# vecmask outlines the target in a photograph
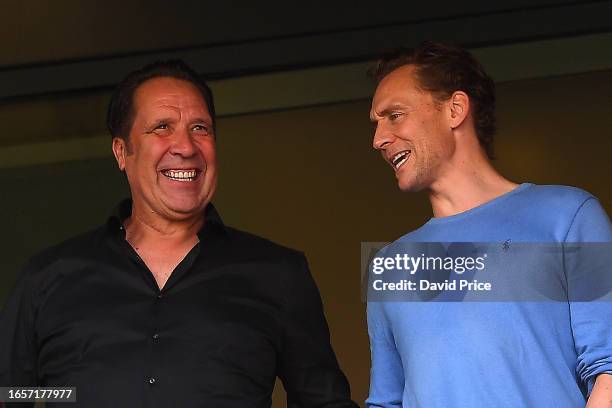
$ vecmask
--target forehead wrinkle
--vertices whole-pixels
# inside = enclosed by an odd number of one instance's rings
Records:
[[[181,118],[183,116],[188,117],[195,117],[195,120],[210,121],[210,114],[208,110],[208,107],[205,102],[199,99],[191,100],[193,99],[177,98],[178,100],[169,102],[165,100],[159,107],[161,108],[170,109],[177,112]]]
[[[196,104],[201,100],[195,95],[191,95],[190,92],[184,92],[174,91],[168,92],[156,91],[163,94],[154,95],[152,99],[153,104],[159,107],[166,107],[180,109],[185,109],[192,105]]]
[[[384,103],[381,103],[379,95],[378,99],[376,93],[373,99],[370,111],[370,119],[373,123],[374,122],[379,118],[383,117],[382,113],[383,112],[376,108],[381,106],[379,105],[384,105]]]
[[[178,106],[170,104],[161,104],[163,105],[158,105],[159,108],[167,109],[173,111],[174,111],[180,114],[182,109]]]
[[[158,120],[163,117],[179,122],[184,120],[197,121],[201,120],[206,123],[212,123],[212,119],[205,100],[193,87],[184,88],[180,81],[180,89],[176,89],[150,88],[156,84],[145,84],[136,90],[135,101],[136,114],[141,112],[153,120]],[[169,81],[171,87],[174,87],[176,81]],[[151,81],[159,82],[156,78]]]

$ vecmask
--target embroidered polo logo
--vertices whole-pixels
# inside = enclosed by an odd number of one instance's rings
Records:
[[[510,244],[512,241],[511,239],[507,239],[502,245],[502,248],[504,252],[508,252],[509,248],[510,248]]]

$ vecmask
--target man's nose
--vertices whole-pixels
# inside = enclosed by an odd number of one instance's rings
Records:
[[[194,138],[190,131],[187,129],[181,130],[174,133],[171,146],[170,153],[180,155],[184,157],[191,157],[196,153],[197,147],[195,143]]]
[[[384,125],[379,123],[376,128],[373,140],[373,148],[377,150],[381,150],[385,149],[387,145],[391,143],[393,139],[393,135],[386,129]]]

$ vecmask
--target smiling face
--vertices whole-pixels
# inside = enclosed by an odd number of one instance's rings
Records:
[[[376,126],[373,147],[381,152],[382,156],[393,167],[401,191],[417,191],[430,188],[444,174],[444,169],[455,149],[455,141],[452,134],[449,101],[436,101],[432,93],[419,88],[413,66],[405,65],[393,71],[381,81],[374,95],[370,116]]]
[[[120,169],[126,172],[132,195],[133,205],[132,214],[146,216],[154,214],[168,221],[182,221],[201,217],[203,209],[210,201],[216,188],[217,174],[215,139],[211,118],[205,101],[196,87],[187,81],[166,77],[158,77],[146,81],[138,87],[134,95],[133,122],[129,135],[128,142],[120,138],[113,139],[113,150]]]

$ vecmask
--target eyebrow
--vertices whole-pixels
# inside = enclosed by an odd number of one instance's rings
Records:
[[[398,109],[402,109],[406,107],[405,105],[397,103],[396,103],[386,108],[380,112],[378,112],[374,111],[374,114],[381,117],[384,117],[388,115],[393,111]],[[371,122],[376,122],[376,121],[372,115],[370,115],[370,118]]]
[[[171,123],[176,121],[176,119],[171,117],[163,117],[161,118],[156,118],[149,121],[146,124],[147,127],[154,126],[160,123]]]
[[[213,121],[208,119],[202,118],[196,118],[192,120],[191,119],[190,123],[202,123],[211,124],[212,122]]]

